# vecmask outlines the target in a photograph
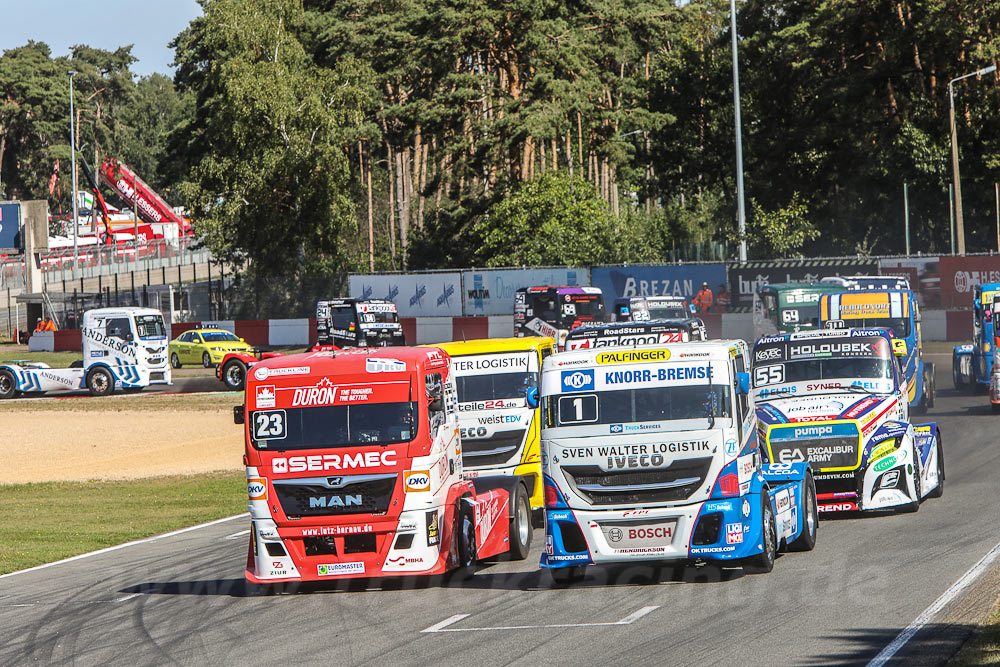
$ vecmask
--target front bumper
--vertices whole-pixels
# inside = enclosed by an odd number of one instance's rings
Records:
[[[545,542],[540,567],[557,568],[589,564],[623,563],[637,561],[664,561],[696,558],[710,560],[735,560],[762,553],[760,507],[759,494],[723,500],[713,500],[682,506],[644,510],[628,509],[598,510],[545,509]],[[672,527],[668,537],[662,530],[651,538],[628,541],[630,537],[655,528]],[[626,546],[615,545],[615,538]]]
[[[450,549],[454,508],[445,506],[432,509],[401,512],[398,521],[344,523],[315,526],[278,527],[271,518],[253,519],[245,578],[252,583],[308,581],[385,576],[428,575],[441,574],[452,568],[456,560]]]

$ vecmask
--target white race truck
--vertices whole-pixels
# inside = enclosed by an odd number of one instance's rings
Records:
[[[72,391],[88,389],[93,396],[111,395],[117,385],[127,392],[138,391],[151,384],[171,384],[171,371],[167,357],[168,338],[161,313],[155,309],[132,307],[91,309],[84,313],[82,335],[83,360],[66,369],[55,369],[42,362],[18,361],[0,363],[0,399],[13,398],[20,394],[38,394],[57,391]]]
[[[735,340],[681,343],[644,347],[582,349],[555,354],[544,360],[542,374],[542,449],[546,541],[540,563],[559,584],[582,579],[589,564],[695,560],[742,566],[746,572],[769,572],[783,543],[793,550],[813,549],[818,521],[815,487],[807,463],[763,465],[757,441],[757,420],[749,390],[747,343]]]

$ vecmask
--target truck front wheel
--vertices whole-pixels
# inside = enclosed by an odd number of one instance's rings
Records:
[[[818,510],[815,483],[810,469],[806,474],[804,482],[803,523],[803,529],[799,537],[787,547],[791,551],[810,551],[815,547],[817,534],[818,520]]]
[[[115,384],[114,379],[110,372],[106,368],[98,367],[90,371],[87,377],[87,386],[90,392],[94,396],[106,396],[113,393]]]
[[[743,571],[748,574],[760,574],[772,572],[777,552],[777,534],[774,514],[767,490],[765,488],[761,494],[761,531],[762,553],[746,558],[743,563]]]
[[[448,577],[448,581],[463,581],[474,576],[477,556],[475,526],[472,508],[466,502],[460,501],[457,516],[457,523],[455,527],[455,538],[457,542],[457,550],[459,561],[458,566]]]
[[[9,399],[15,397],[17,393],[16,387],[17,385],[13,373],[7,370],[0,370],[0,399]]]
[[[509,529],[509,542],[510,546],[509,553],[511,560],[523,560],[527,558],[532,538],[532,516],[529,498],[525,486],[518,482],[515,487],[515,491],[511,508],[511,515]]]

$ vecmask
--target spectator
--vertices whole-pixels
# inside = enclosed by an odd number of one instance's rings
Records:
[[[53,319],[50,317],[44,320],[43,331],[47,331],[56,332],[57,328]]]
[[[720,313],[724,313],[731,304],[731,298],[726,288],[725,284],[720,284],[715,298],[716,312]]]
[[[704,314],[710,311],[713,304],[713,294],[709,287],[707,282],[703,282],[701,290],[697,294],[694,300],[694,303],[698,310],[699,314]]]

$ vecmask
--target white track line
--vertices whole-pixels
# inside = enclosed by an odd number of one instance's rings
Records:
[[[22,570],[1,575],[1,579],[66,563],[141,544],[148,543],[182,534],[195,530],[242,518],[249,517],[249,512],[237,515],[231,516],[163,534],[129,542],[71,557],[57,561],[36,566]]]
[[[232,534],[227,536],[222,539],[226,540],[233,540],[245,535],[249,535],[251,529],[247,529]]]
[[[882,667],[923,627],[950,602],[973,583],[1000,555],[1000,543],[998,543],[977,563],[964,574],[932,604],[925,610],[868,664],[868,667]]]
[[[640,609],[620,620],[615,622],[578,623],[534,625],[486,627],[460,628],[453,628],[447,627],[469,616],[471,614],[458,614],[444,620],[421,631],[421,633],[460,632],[477,632],[515,630],[563,628],[622,626],[631,624],[642,617],[659,608],[659,606],[647,606]]]

